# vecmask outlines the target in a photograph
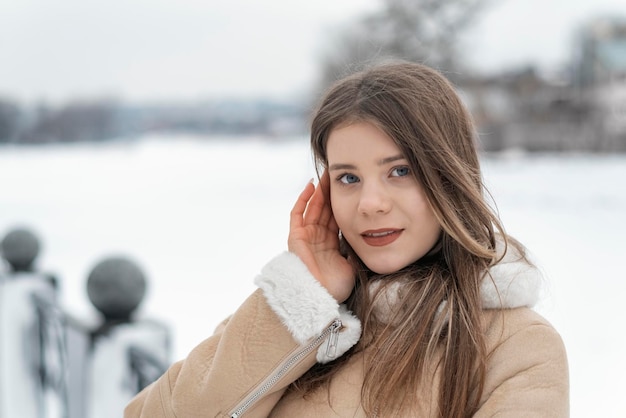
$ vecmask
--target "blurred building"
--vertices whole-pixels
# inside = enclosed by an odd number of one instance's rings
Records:
[[[469,77],[459,81],[462,92],[478,126],[481,146],[484,151],[498,151],[508,149],[521,149],[529,151],[569,151],[626,152],[626,19],[606,19],[594,19],[582,27],[574,44],[573,58],[564,71],[558,74],[544,75],[531,66],[488,77]]]
[[[573,96],[572,101],[585,115],[590,120],[601,139],[599,146],[605,148],[619,148],[626,151],[626,146],[624,142],[626,135],[626,18],[604,18],[591,21],[581,30],[576,47],[573,65],[572,89]]]

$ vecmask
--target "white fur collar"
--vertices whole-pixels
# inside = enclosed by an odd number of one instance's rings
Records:
[[[491,267],[483,278],[481,285],[481,295],[484,309],[513,308],[525,306],[532,307],[538,302],[540,293],[541,283],[543,279],[539,270],[525,260],[515,248],[509,245],[503,259],[497,264]],[[503,252],[502,243],[498,242],[498,250]]]
[[[514,247],[508,246],[507,251],[502,260],[487,271],[483,277],[480,288],[482,307],[486,309],[509,309],[526,306],[531,307],[537,303],[539,298],[542,276],[538,269],[526,261]],[[385,321],[401,299],[404,286],[403,281],[399,280],[391,284],[384,289],[382,294],[378,295],[375,304],[377,314],[381,320]],[[372,294],[376,293],[383,283],[382,281],[376,281],[370,286]],[[497,250],[501,253],[504,249],[502,243],[498,241]]]

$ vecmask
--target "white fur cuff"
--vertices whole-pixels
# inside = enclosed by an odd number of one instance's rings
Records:
[[[345,305],[340,305],[339,312],[343,327],[339,334],[337,341],[337,346],[333,353],[329,353],[328,346],[328,342],[323,343],[318,349],[316,358],[319,363],[326,363],[331,361],[342,355],[360,340],[361,332],[361,324],[359,320],[346,309]]]
[[[255,284],[262,289],[267,302],[293,336],[295,340],[302,344],[321,333],[331,322],[339,317],[339,304],[318,281],[314,278],[305,265],[294,253],[284,252],[273,259],[263,268],[260,275],[256,277]]]

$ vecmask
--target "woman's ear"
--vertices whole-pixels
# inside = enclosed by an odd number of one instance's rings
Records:
[[[340,229],[338,233],[339,241],[339,251],[341,255],[345,258],[348,258],[351,253],[353,252],[351,248],[348,243],[343,236],[343,235]]]

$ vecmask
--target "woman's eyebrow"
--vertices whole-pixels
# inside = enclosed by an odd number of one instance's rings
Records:
[[[335,164],[331,164],[329,167],[329,171],[346,170],[356,170],[356,166],[352,164],[340,163]],[[400,160],[404,160],[405,158],[402,154],[394,156],[388,157],[378,160],[377,165],[381,166]]]
[[[355,170],[356,168],[357,167],[351,164],[343,164],[339,163],[337,164],[333,164],[329,166],[329,171],[344,170]]]
[[[378,165],[380,166],[384,165],[400,160],[404,160],[405,158],[402,154],[385,158],[384,158],[378,161]]]

